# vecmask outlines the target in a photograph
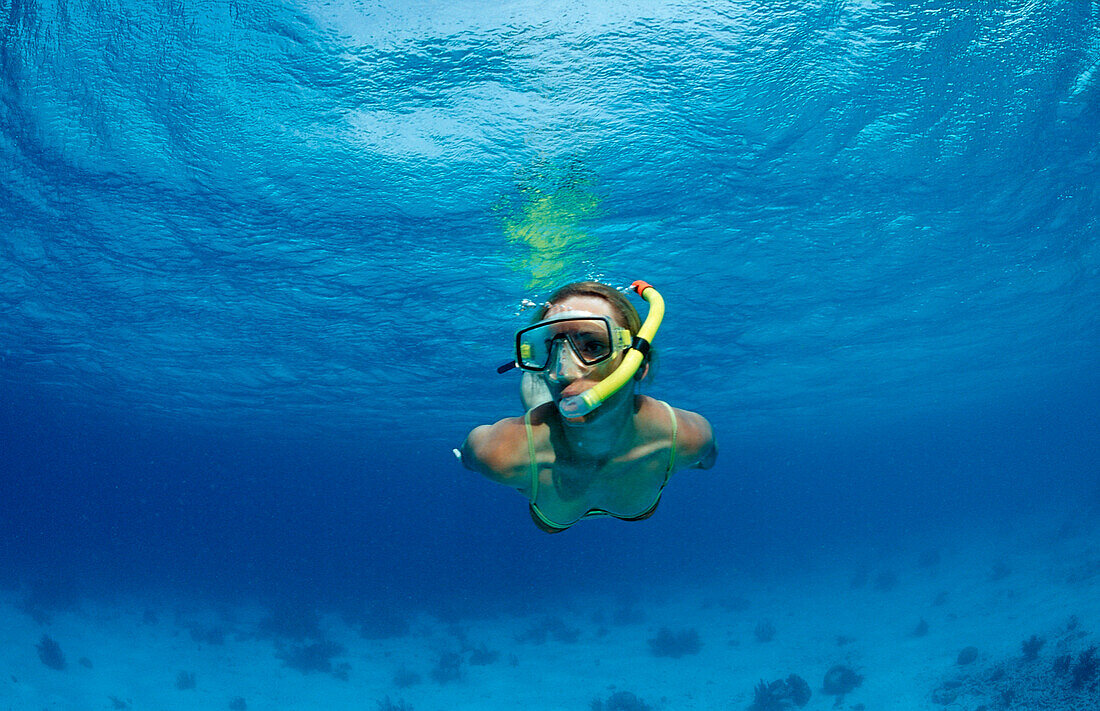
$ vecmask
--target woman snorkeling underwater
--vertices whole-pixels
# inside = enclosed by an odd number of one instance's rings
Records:
[[[527,413],[473,429],[457,453],[464,465],[494,481],[515,488],[528,498],[531,516],[537,526],[550,534],[563,531],[587,516],[609,516],[632,522],[652,516],[672,472],[685,468],[711,468],[718,454],[710,424],[700,414],[674,408],[662,401],[635,393],[636,384],[649,374],[650,344],[663,315],[663,299],[653,287],[639,280],[631,287],[651,305],[644,325],[626,295],[599,282],[575,282],[558,289],[537,313],[533,324],[517,332],[515,362],[501,367],[501,372],[514,366],[525,370],[522,394]]]

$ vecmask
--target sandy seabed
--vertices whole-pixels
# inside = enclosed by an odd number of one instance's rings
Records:
[[[177,710],[434,709],[544,709],[548,711],[750,709],[757,683],[798,675],[807,681],[813,694],[804,708],[865,710],[1038,708],[1100,709],[1097,679],[1081,666],[1082,684],[1075,690],[1073,672],[1100,636],[1100,528],[1094,522],[1067,527],[1063,521],[1033,521],[1008,535],[969,538],[966,544],[919,548],[871,560],[821,561],[816,569],[761,581],[734,575],[693,590],[665,590],[628,604],[611,596],[578,597],[556,611],[541,609],[537,614],[442,622],[423,612],[412,617],[403,631],[381,639],[366,637],[342,616],[321,613],[315,633],[290,640],[270,631],[271,611],[248,605],[231,606],[190,599],[82,600],[64,609],[38,611],[19,590],[0,594],[0,711],[95,709]],[[847,665],[863,679],[842,697],[823,690],[824,674],[836,665]],[[305,658],[325,669],[303,672],[287,660],[322,639],[337,646]],[[48,667],[38,649],[45,635],[57,642],[66,662],[63,670]],[[1034,661],[1025,661],[1021,644],[1034,634],[1045,641]],[[686,640],[682,645],[654,645],[662,628]],[[976,660],[960,665],[960,651],[975,646]]]

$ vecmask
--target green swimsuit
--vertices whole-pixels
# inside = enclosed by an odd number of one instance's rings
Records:
[[[536,506],[539,482],[530,415],[531,411],[526,412],[524,418],[530,461],[530,483],[529,510],[534,523],[542,530],[549,533],[557,533],[565,530],[581,519],[596,516],[609,516],[626,521],[640,521],[652,516],[656,509],[663,491],[673,470],[676,458],[677,422],[672,408],[667,402],[659,401],[668,411],[671,422],[671,444],[669,461],[662,484],[652,505],[640,514],[632,516],[622,516],[600,509],[591,509],[571,523],[561,524],[548,519]]]

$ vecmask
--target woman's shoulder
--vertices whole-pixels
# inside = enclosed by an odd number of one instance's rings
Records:
[[[670,431],[673,425],[667,413],[671,413],[675,421],[675,441],[677,468],[690,467],[708,468],[713,462],[716,452],[713,430],[709,422],[701,415],[695,412],[675,407],[663,401],[647,397],[648,403],[643,404],[649,410],[647,420],[650,427],[657,431]]]

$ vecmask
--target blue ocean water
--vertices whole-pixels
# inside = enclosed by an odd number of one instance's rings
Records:
[[[1100,502],[1100,356],[1100,5],[1094,2],[820,0],[816,2],[530,2],[0,0],[0,583],[52,600],[161,589],[228,600],[296,600],[323,607],[375,604],[460,618],[577,594],[676,590],[734,575],[767,575],[1010,531],[1017,518],[1095,516]],[[461,468],[450,453],[472,427],[520,413],[517,376],[494,373],[510,356],[510,336],[554,287],[578,278],[655,284],[668,302],[655,379],[643,392],[709,418],[722,452],[714,470],[677,475],[655,517],[641,524],[593,520],[552,538],[532,527],[522,498]]]

